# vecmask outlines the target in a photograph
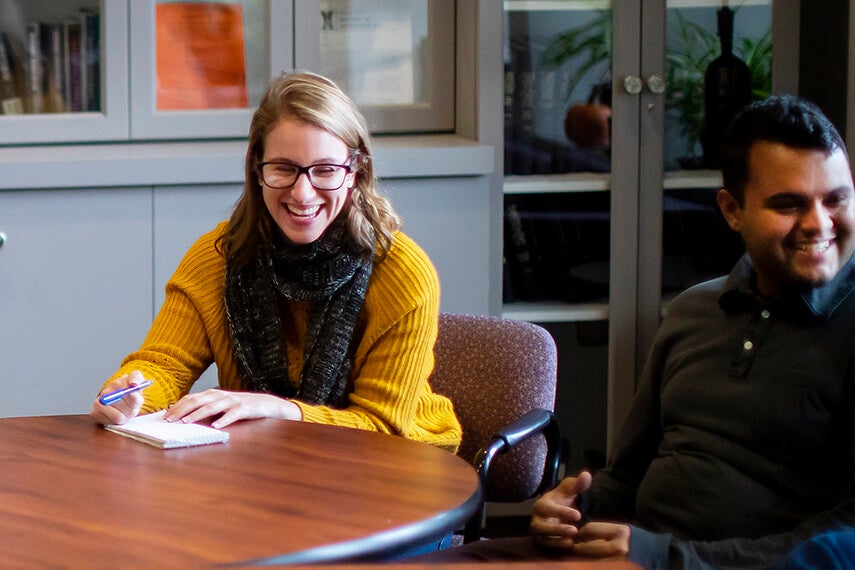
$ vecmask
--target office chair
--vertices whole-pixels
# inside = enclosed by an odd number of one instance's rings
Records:
[[[441,313],[439,319],[439,332],[434,351],[435,365],[430,381],[433,390],[450,398],[463,428],[463,436],[458,455],[475,466],[481,478],[484,495],[478,510],[465,525],[463,543],[481,539],[484,501],[514,503],[530,499],[557,484],[561,445],[560,427],[553,413],[557,378],[557,350],[553,339],[545,329],[532,323],[501,318]]]

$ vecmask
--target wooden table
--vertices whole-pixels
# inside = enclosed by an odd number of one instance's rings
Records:
[[[379,558],[401,547],[425,542],[461,525],[475,509],[481,492],[476,472],[464,460],[438,448],[397,437],[353,429],[269,419],[242,422],[225,428],[232,435],[230,443],[163,451],[104,430],[84,415],[0,418],[0,560],[4,566],[62,567],[180,567],[235,563],[260,564],[264,562],[291,563]]]

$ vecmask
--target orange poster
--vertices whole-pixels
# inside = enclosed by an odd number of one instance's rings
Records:
[[[246,80],[243,17],[241,4],[193,3],[158,3],[156,7],[156,48],[157,110],[172,110],[246,108],[248,104]]]

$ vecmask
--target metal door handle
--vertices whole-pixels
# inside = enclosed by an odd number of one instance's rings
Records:
[[[642,91],[644,84],[643,80],[637,75],[628,75],[623,78],[623,87],[626,93],[633,95],[637,95]]]
[[[657,74],[653,74],[648,77],[646,83],[648,89],[653,93],[658,95],[664,93],[666,89],[666,84],[665,80],[662,76]]]
[[[7,236],[5,233],[5,232],[0,231],[0,248],[2,248],[6,241],[7,237]]]

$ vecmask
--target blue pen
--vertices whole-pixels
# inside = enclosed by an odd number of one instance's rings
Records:
[[[99,402],[104,405],[112,405],[121,400],[126,395],[143,389],[153,384],[152,380],[146,380],[136,385],[105,394],[99,397]]]

